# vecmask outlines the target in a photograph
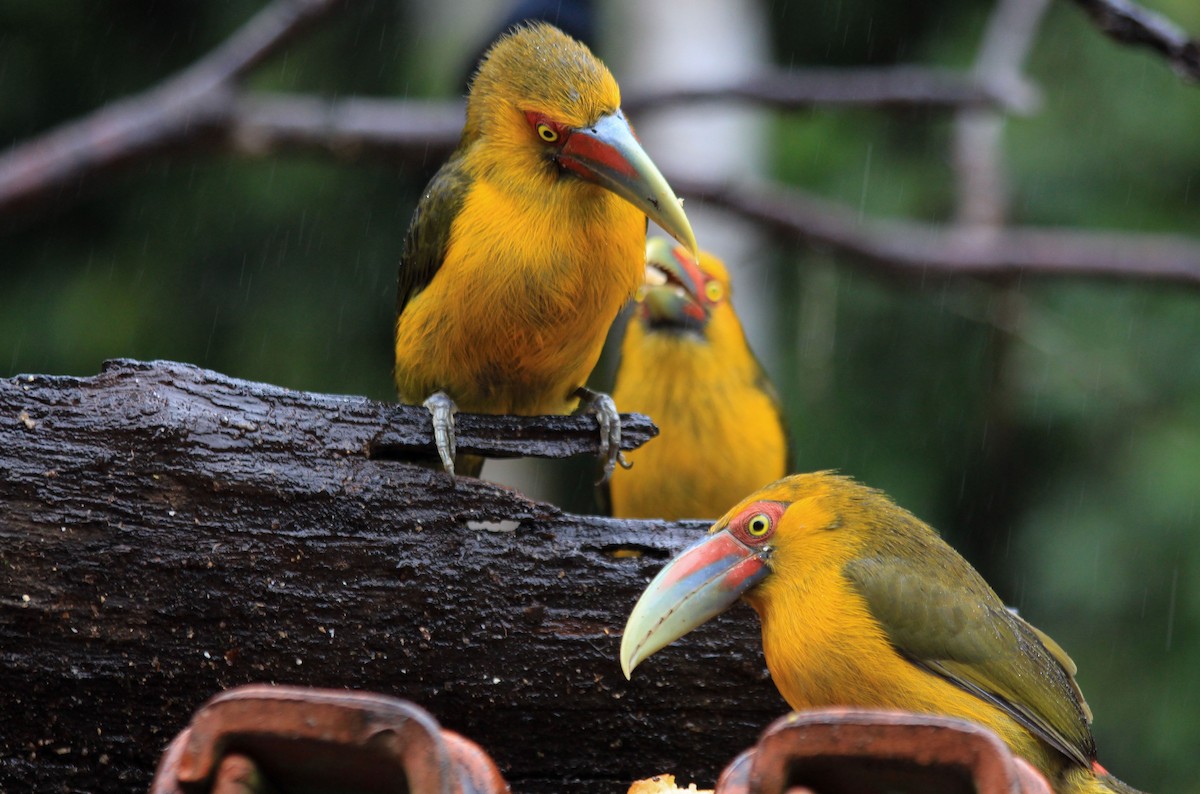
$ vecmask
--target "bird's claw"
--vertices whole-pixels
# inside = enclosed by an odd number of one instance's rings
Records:
[[[423,405],[430,412],[435,442],[437,450],[445,471],[453,477],[455,471],[456,441],[454,416],[457,411],[457,407],[453,400],[444,392],[438,391],[424,401]]]
[[[604,460],[603,472],[597,484],[601,484],[608,481],[618,464],[627,470],[632,465],[625,458],[621,449],[621,420],[614,401],[609,395],[581,387],[577,392],[581,400],[581,411],[595,415],[599,424],[601,435],[598,456]]]

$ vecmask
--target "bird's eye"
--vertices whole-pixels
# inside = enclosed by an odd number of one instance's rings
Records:
[[[771,527],[771,517],[764,513],[758,513],[751,517],[747,523],[746,528],[749,535],[756,538],[762,537],[768,533]]]
[[[730,522],[729,528],[732,534],[744,543],[756,547],[764,547],[779,529],[778,525],[787,508],[787,503],[770,500],[761,500],[744,507],[737,517]]]
[[[539,123],[536,127],[537,133],[542,140],[546,142],[556,142],[559,138],[559,133],[549,125],[545,123]]]
[[[719,302],[724,296],[724,288],[719,282],[711,281],[706,284],[705,293],[708,300],[713,303]]]

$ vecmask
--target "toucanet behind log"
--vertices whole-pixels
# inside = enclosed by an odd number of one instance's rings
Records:
[[[624,518],[715,518],[745,494],[786,474],[788,466],[788,441],[776,392],[749,346],[731,302],[731,281],[722,261],[703,250],[698,259],[661,237],[652,237],[646,245],[647,282],[639,292],[637,306],[627,325],[612,398],[625,410],[648,414],[660,428],[660,435],[629,455],[633,468],[614,472],[610,492],[611,514]],[[720,457],[705,453],[714,447],[725,451]]]

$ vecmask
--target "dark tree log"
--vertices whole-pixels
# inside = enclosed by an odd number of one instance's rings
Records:
[[[664,558],[698,537],[704,524],[625,521],[571,515],[483,481],[458,478],[379,455],[429,443],[425,412],[356,398],[306,394],[232,379],[185,365],[120,362],[92,378],[26,376],[0,381],[0,683],[4,720],[0,735],[0,790],[133,791],[147,786],[157,756],[197,705],[219,689],[254,681],[366,689],[408,698],[429,708],[442,723],[473,738],[495,757],[516,791],[622,792],[631,780],[664,770],[708,781],[774,717],[787,710],[765,675],[753,613],[739,608],[654,658],[627,684],[617,662],[619,633],[637,595]],[[515,420],[461,416],[464,448],[529,451],[528,441],[488,442],[501,423],[514,422],[531,435],[574,432],[575,452],[594,444],[591,418]]]

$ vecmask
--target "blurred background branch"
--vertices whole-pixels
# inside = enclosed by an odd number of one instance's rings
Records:
[[[799,189],[768,185],[724,185],[672,178],[672,184],[684,195],[695,197],[755,221],[789,238],[844,254],[889,276],[918,280],[959,275],[988,279],[1032,277],[1088,277],[1159,281],[1200,287],[1200,242],[1181,235],[1142,235],[1089,232],[1067,229],[1011,227],[988,229],[867,218],[843,204],[827,201]]]
[[[1003,234],[982,234],[983,228],[998,230],[1004,211],[1003,167],[998,158],[1004,112],[1028,112],[1036,103],[1036,92],[1020,74],[1020,66],[1032,42],[1046,1],[1000,2],[971,75],[911,66],[857,70],[778,71],[712,87],[663,90],[632,95],[626,105],[640,113],[703,100],[743,101],[782,111],[843,106],[888,110],[958,111],[959,223],[972,227],[971,234],[922,224],[868,220],[850,208],[768,184],[717,185],[677,179],[680,194],[705,200],[799,239],[825,245],[893,275],[1056,276],[1127,278],[1200,285],[1200,241],[1150,235],[1096,235],[1060,230],[1013,229]],[[261,94],[239,90],[239,83],[249,72],[335,8],[338,0],[276,0],[208,55],[183,72],[139,95],[112,103],[85,117],[15,146],[0,156],[0,216],[47,206],[61,207],[74,187],[151,158],[198,153],[233,152],[243,156],[270,157],[289,150],[308,150],[346,159],[372,158],[413,163],[442,160],[457,142],[462,116],[462,103]]]
[[[70,122],[0,155],[0,215],[42,200],[63,199],[64,193],[84,180],[137,163],[143,159],[178,151],[206,142],[228,125],[228,117],[237,83],[261,63],[311,27],[340,4],[340,0],[274,0],[213,51],[186,70],[143,93],[108,104],[78,121]]]
[[[1103,32],[1115,40],[1124,44],[1147,47],[1166,57],[1173,68],[1181,75],[1195,81],[1200,81],[1200,40],[1189,36],[1185,31],[1164,16],[1144,8],[1128,0],[1075,0],[1089,15]]]
[[[136,97],[120,101],[12,148],[0,156],[0,215],[51,202],[62,203],[64,189],[156,156],[229,151],[246,156],[265,157],[289,150],[310,150],[348,158],[367,157],[414,162],[442,159],[458,142],[464,107],[459,101],[429,102],[352,97],[331,100],[316,96],[271,94],[236,91],[236,80],[314,17],[265,12],[227,44],[189,70]],[[1029,105],[1027,95],[987,89],[976,81],[946,70],[901,67],[885,69],[776,72],[722,86],[651,92],[631,96],[625,107],[642,112],[713,99],[747,102],[781,110],[845,106],[895,110],[938,110],[999,105],[1016,109]],[[277,23],[272,37],[262,30],[268,22]],[[279,5],[290,8],[293,0],[280,0]]]

